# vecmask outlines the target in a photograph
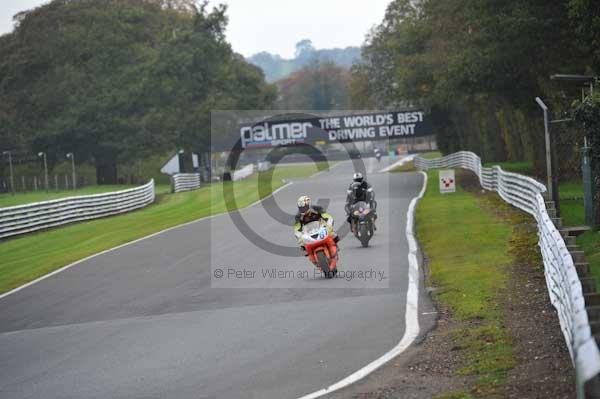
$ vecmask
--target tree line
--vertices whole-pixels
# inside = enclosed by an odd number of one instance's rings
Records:
[[[445,153],[465,149],[475,151],[488,161],[532,160],[540,169],[543,165],[543,129],[540,110],[533,99],[537,96],[545,98],[557,115],[570,110],[572,101],[580,96],[579,88],[551,81],[549,75],[560,73],[574,74],[597,73],[600,67],[600,2],[588,0],[562,0],[558,1],[532,0],[393,0],[388,7],[383,22],[371,31],[362,49],[362,62],[353,67],[353,78],[350,89],[353,105],[362,108],[379,108],[403,106],[420,106],[428,110],[436,131],[438,144]],[[582,137],[578,137],[563,145],[581,145]]]
[[[199,6],[189,0],[54,0],[47,4],[15,16],[16,27],[13,32],[0,36],[0,140],[2,149],[31,153],[47,152],[49,164],[59,163],[58,154],[75,152],[79,162],[89,162],[95,164],[98,183],[115,183],[117,179],[117,165],[171,149],[182,148],[197,152],[208,151],[210,139],[210,111],[214,109],[263,109],[271,106],[276,98],[276,86],[267,84],[261,70],[245,61],[241,55],[235,53],[225,39],[227,19],[225,6],[218,6],[209,11],[206,3]]]
[[[316,62],[328,63],[332,63],[340,67],[347,69],[360,59],[360,47],[354,47],[323,49],[316,49],[313,45],[311,40],[307,39],[303,39],[296,44],[294,59],[285,59],[278,55],[267,52],[262,52],[255,54],[246,60],[260,67],[264,72],[268,81],[272,82],[287,78],[291,74],[305,67],[309,67]]]

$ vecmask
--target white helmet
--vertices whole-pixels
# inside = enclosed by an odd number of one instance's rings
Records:
[[[311,200],[309,196],[304,195],[304,196],[299,197],[297,202],[298,210],[301,215],[304,215],[310,208]]]
[[[358,173],[354,173],[353,178],[354,181],[357,182],[362,182],[363,180],[363,175],[361,173],[357,172]]]

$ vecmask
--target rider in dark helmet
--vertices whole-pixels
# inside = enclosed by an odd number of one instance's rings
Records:
[[[375,194],[372,187],[364,178],[362,174],[357,172],[353,176],[353,181],[350,185],[347,191],[347,197],[345,206],[345,210],[347,214],[347,221],[351,224],[352,217],[351,216],[351,210],[353,205],[359,201],[363,201],[369,204],[374,216],[374,219],[377,219],[377,215],[376,211],[377,203],[375,200]]]

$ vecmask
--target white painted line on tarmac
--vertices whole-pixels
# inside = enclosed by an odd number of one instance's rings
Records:
[[[399,167],[403,165],[408,162],[412,161],[414,159],[415,155],[413,155],[415,154],[404,157],[398,161],[393,164],[386,167],[380,170],[378,173],[385,173],[390,171],[397,167]]]
[[[409,246],[409,252],[408,256],[409,266],[408,274],[409,280],[407,295],[407,301],[405,315],[405,321],[406,327],[402,339],[396,346],[379,358],[338,382],[328,387],[298,398],[299,399],[314,399],[325,395],[348,386],[356,382],[365,377],[406,350],[417,337],[420,331],[418,316],[419,276],[419,267],[417,259],[417,252],[418,248],[416,239],[414,235],[414,213],[417,202],[423,197],[427,187],[427,176],[424,172],[420,172],[424,179],[422,188],[418,196],[412,199],[408,209],[407,216],[406,235]]]

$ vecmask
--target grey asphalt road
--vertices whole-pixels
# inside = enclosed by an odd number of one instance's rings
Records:
[[[347,235],[340,244],[340,271],[373,272],[370,277],[326,280],[314,275],[312,266],[299,252],[274,254],[258,247],[237,229],[229,214],[195,222],[98,256],[0,300],[0,398],[294,398],[327,386],[343,378],[389,351],[403,336],[407,281],[406,213],[409,203],[423,185],[420,174],[373,174],[388,163],[387,158],[379,164],[373,159],[366,159],[367,177],[376,189],[379,206],[378,230],[370,248],[362,248],[356,239]],[[328,209],[340,226],[344,224],[343,201],[353,169],[349,161],[307,180],[299,180],[277,192],[266,211],[259,203],[238,213],[266,241],[289,247],[294,246],[291,217],[283,224],[270,216],[282,217],[272,206],[276,204],[285,212],[293,214],[297,197],[302,194],[329,201]],[[264,270],[285,270],[283,278],[263,277]],[[214,277],[216,268],[225,271],[222,278]],[[289,271],[305,273],[295,279]],[[383,280],[371,277],[384,274]]]

